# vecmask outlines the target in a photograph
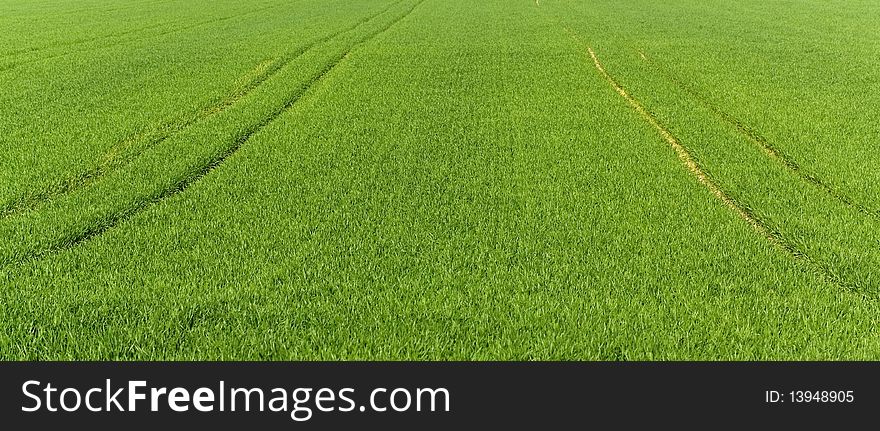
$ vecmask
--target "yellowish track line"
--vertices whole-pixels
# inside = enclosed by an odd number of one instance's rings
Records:
[[[694,159],[690,153],[652,114],[648,112],[642,104],[628,93],[606,70],[591,47],[586,48],[596,68],[603,77],[628,104],[647,122],[658,131],[675,152],[679,159],[693,176],[717,198],[736,213],[739,217],[746,221],[759,233],[775,244],[782,245],[780,241],[757,219],[746,211],[742,206],[724,192],[705,172]]]
[[[557,21],[569,36],[580,45],[584,46],[596,69],[599,73],[611,86],[643,119],[655,129],[673,150],[678,158],[691,174],[714,196],[730,209],[741,219],[747,222],[755,231],[769,242],[805,265],[810,271],[819,276],[826,282],[853,291],[860,291],[859,287],[842,279],[825,265],[815,260],[776,232],[771,230],[759,219],[753,215],[742,205],[722,190],[697,162],[685,146],[652,114],[635,98],[631,95],[609,74],[593,49],[568,27]],[[862,298],[874,300],[861,291]]]
[[[843,204],[861,213],[874,217],[880,217],[880,212],[856,201],[840,191],[829,183],[813,174],[804,171],[797,162],[784,154],[757,132],[744,125],[740,121],[717,106],[695,90],[675,77],[671,72],[661,65],[649,58],[642,50],[638,50],[641,59],[661,73],[666,79],[691,96],[699,103],[732,127],[742,136],[772,160],[783,165],[787,169],[804,181],[819,189]]]
[[[699,165],[690,153],[667,128],[662,125],[642,104],[625,90],[607,71],[592,48],[587,45],[587,50],[596,68],[600,74],[614,89],[644,120],[657,130],[674,151],[679,159],[693,176],[707,189],[743,220],[747,222],[754,230],[772,244],[783,250],[796,259],[800,260],[818,272],[827,282],[846,288],[852,289],[856,288],[840,278],[825,266],[811,258],[785,239],[769,229],[757,218],[738,202],[724,192]],[[576,35],[570,33],[574,39],[580,42]]]

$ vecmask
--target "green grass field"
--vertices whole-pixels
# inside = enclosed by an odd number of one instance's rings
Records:
[[[598,359],[609,360],[880,359],[880,121],[880,4],[874,1],[420,0],[83,0],[0,1],[0,359]]]

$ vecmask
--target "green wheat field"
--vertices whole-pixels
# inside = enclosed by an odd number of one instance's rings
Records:
[[[880,359],[880,2],[869,0],[214,0],[0,0],[0,359],[293,360],[373,359],[410,360],[576,359],[614,360]]]

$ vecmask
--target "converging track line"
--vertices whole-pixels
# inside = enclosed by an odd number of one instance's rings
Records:
[[[705,172],[694,159],[690,153],[667,128],[666,128],[633,97],[610,76],[591,47],[586,48],[596,68],[621,97],[625,99],[629,104],[643,119],[656,129],[675,152],[677,156],[693,176],[715,196],[731,209],[741,218],[749,223],[758,233],[775,243],[780,242],[758,219],[753,216],[742,206],[724,192]]]
[[[664,67],[648,57],[642,50],[638,50],[641,59],[656,69],[669,81],[688,94],[721,119],[736,129],[739,133],[771,159],[781,164],[803,181],[819,189],[840,202],[862,213],[876,217],[880,217],[880,211],[870,209],[838,191],[827,182],[807,172],[794,160],[782,152],[761,135],[745,125],[740,121],[711,102],[688,85],[678,79]]]
[[[88,186],[110,173],[131,163],[143,152],[190,127],[200,121],[225,111],[275,75],[283,68],[317,45],[354,30],[364,24],[373,20],[404,1],[399,0],[391,3],[377,12],[361,19],[349,26],[317,38],[294,52],[284,55],[270,64],[262,73],[235,92],[224,97],[218,102],[186,117],[162,124],[151,131],[132,136],[116,143],[109,148],[95,167],[59,181],[43,189],[23,194],[5,203],[0,206],[0,220],[34,209],[44,202]],[[137,147],[124,157],[118,156],[131,147]]]
[[[772,244],[794,258],[804,263],[815,273],[827,282],[849,290],[858,290],[857,286],[852,285],[839,277],[822,264],[818,262],[803,252],[777,232],[769,228],[757,217],[744,206],[729,195],[707,174],[691,154],[689,150],[652,114],[636,99],[625,90],[610,74],[605,68],[592,48],[584,43],[568,28],[564,27],[567,33],[578,43],[585,46],[595,68],[614,90],[619,95],[638,113],[641,118],[653,127],[673,150],[678,158],[687,169],[692,176],[714,196],[722,202],[740,218],[749,224],[752,229]]]
[[[253,125],[246,130],[227,148],[216,155],[209,162],[170,186],[149,197],[136,202],[131,206],[99,221],[96,225],[74,236],[61,239],[48,248],[33,251],[12,261],[0,263],[0,269],[10,265],[21,264],[40,259],[77,246],[106,232],[116,226],[140,213],[153,205],[182,192],[215,170],[238,151],[253,135],[262,130],[280,116],[294,107],[301,98],[324,79],[338,65],[345,60],[354,49],[374,39],[384,33],[413,12],[413,11],[426,0],[418,0],[407,11],[376,31],[350,45],[344,53],[328,64],[305,85],[297,91],[281,106],[258,123]]]
[[[753,230],[774,246],[783,251],[803,266],[804,271],[812,274],[827,283],[856,293],[866,299],[873,299],[862,290],[859,285],[851,283],[838,275],[826,265],[803,252],[793,243],[788,240],[779,232],[770,228],[743,205],[729,195],[706,173],[687,148],[652,114],[636,99],[623,88],[606,69],[591,46],[580,39],[576,33],[557,18],[549,16],[550,15],[540,12],[549,21],[553,22],[566,32],[571,39],[579,45],[585,47],[591,61],[601,77],[649,124],[655,129],[670,146],[687,169],[698,181],[706,189],[739,217],[750,225]],[[648,59],[643,52],[638,53],[646,60]]]

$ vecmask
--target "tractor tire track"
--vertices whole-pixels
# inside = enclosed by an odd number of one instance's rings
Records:
[[[652,114],[641,103],[625,90],[605,68],[592,48],[581,40],[576,34],[566,27],[566,32],[579,44],[585,46],[590,59],[599,74],[630,106],[644,121],[653,127],[673,150],[680,161],[697,181],[741,219],[750,225],[752,229],[770,243],[796,260],[802,262],[814,273],[822,279],[827,282],[845,289],[855,291],[859,290],[858,286],[852,285],[837,275],[825,265],[817,261],[799,249],[796,245],[785,239],[779,231],[772,229],[745,206],[722,189],[718,184],[699,164],[688,149]]]
[[[586,48],[589,58],[600,75],[642,118],[659,132],[663,138],[673,149],[678,157],[693,176],[717,198],[752,227],[752,229],[776,248],[784,252],[800,265],[804,271],[827,283],[855,294],[866,300],[873,301],[877,299],[866,293],[861,285],[853,283],[841,276],[831,267],[807,254],[794,243],[787,239],[779,230],[771,228],[748,208],[723,190],[702,167],[687,148],[652,114],[636,99],[628,93],[604,67],[590,45],[585,42],[570,28],[558,18],[542,13],[545,19],[554,23],[565,31],[575,43]],[[644,52],[639,51],[640,56],[647,60]]]
[[[700,93],[689,85],[676,78],[668,69],[647,57],[643,51],[638,50],[641,59],[656,69],[663,77],[696,100],[715,115],[734,128],[744,137],[763,152],[768,157],[784,166],[792,173],[804,181],[817,188],[847,206],[859,212],[876,217],[880,217],[880,211],[873,210],[857,202],[840,192],[826,181],[805,171],[794,159],[781,151],[758,132],[747,126],[730,114],[726,112],[710,101]]]
[[[253,136],[296,105],[304,95],[323,81],[325,77],[347,58],[354,49],[369,42],[384,33],[413,12],[413,11],[426,0],[418,0],[408,10],[377,30],[354,42],[341,55],[337,56],[288,98],[284,104],[280,106],[259,122],[248,127],[227,147],[220,151],[205,164],[195,168],[168,187],[161,190],[151,196],[147,196],[134,202],[134,204],[103,219],[79,233],[60,239],[50,246],[41,250],[34,250],[13,260],[0,265],[0,269],[12,265],[19,265],[44,258],[75,247],[104,233],[152,206],[180,193],[207,176],[239,151],[244,144]]]
[[[13,216],[35,209],[40,205],[52,199],[88,186],[104,177],[110,173],[131,163],[145,151],[190,127],[200,121],[222,112],[233,106],[241,99],[249,94],[287,65],[315,46],[352,31],[380,16],[405,0],[397,0],[375,13],[362,18],[351,25],[317,38],[297,50],[274,61],[263,71],[237,91],[224,97],[217,103],[206,107],[187,117],[162,124],[148,132],[138,134],[112,145],[100,159],[99,163],[93,168],[70,177],[61,180],[38,191],[24,194],[0,206],[0,221]]]

